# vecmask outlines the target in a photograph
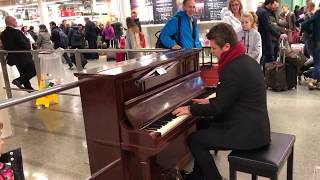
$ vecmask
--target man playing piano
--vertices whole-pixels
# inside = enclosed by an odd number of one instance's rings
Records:
[[[212,28],[206,36],[210,41],[212,52],[219,60],[219,71],[220,82],[216,90],[216,97],[209,99],[192,99],[195,103],[189,106],[178,107],[172,114],[179,116],[184,115],[190,115],[209,118],[210,122],[208,126],[190,134],[187,140],[188,145],[195,160],[194,165],[193,172],[183,176],[188,180],[218,180],[222,179],[209,150],[246,150],[259,148],[270,144],[270,127],[267,109],[266,92],[264,77],[259,65],[255,60],[245,54],[245,49],[242,43],[238,42],[236,33],[230,25],[224,23],[220,23]],[[205,119],[199,118],[199,123]]]

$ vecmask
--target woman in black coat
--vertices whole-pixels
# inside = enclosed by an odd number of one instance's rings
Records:
[[[221,23],[212,28],[207,35],[214,55],[219,58],[219,73],[220,81],[216,90],[216,97],[211,99],[194,99],[195,105],[180,107],[172,113],[178,115],[192,114],[193,116],[208,117],[210,122],[206,128],[197,131],[191,134],[188,138],[188,145],[194,157],[195,161],[194,171],[189,175],[187,179],[197,179],[216,180],[221,179],[221,175],[216,167],[209,150],[231,150],[235,149],[248,150],[262,147],[270,143],[270,128],[267,108],[266,95],[266,91],[263,74],[258,63],[253,59],[245,54],[245,49],[242,43],[237,41],[237,36],[233,29],[229,24]],[[199,123],[205,120],[201,117]]]

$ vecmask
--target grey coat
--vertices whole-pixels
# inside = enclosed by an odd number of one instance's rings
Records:
[[[259,63],[260,63],[260,59],[262,55],[262,43],[260,33],[256,30],[252,28],[248,31],[241,30],[237,33],[238,39],[238,40],[243,42],[246,48],[246,54],[253,58],[254,59]]]
[[[50,35],[49,32],[39,32],[39,34],[38,38],[36,42],[37,46],[41,49],[53,49],[53,45],[50,39]]]

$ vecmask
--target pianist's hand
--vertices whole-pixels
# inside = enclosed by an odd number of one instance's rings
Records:
[[[181,46],[180,46],[176,44],[177,45],[172,46],[171,49],[177,50],[181,49]]]
[[[191,115],[191,113],[189,107],[190,106],[184,106],[180,107],[173,111],[172,114],[178,116],[187,115]]]
[[[209,104],[209,99],[192,99],[193,102],[200,104]]]

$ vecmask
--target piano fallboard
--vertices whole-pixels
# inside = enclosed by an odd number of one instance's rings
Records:
[[[184,103],[192,98],[197,96],[204,92],[205,88],[200,77],[197,76],[187,81],[184,81],[169,88],[142,101],[135,104],[135,105],[125,109],[125,113],[128,120],[134,129],[141,129],[154,121],[167,114],[175,108]]]
[[[128,126],[123,120],[122,124],[122,128],[121,132],[122,136],[122,147],[125,147],[131,150],[154,154],[162,150],[167,144],[178,136],[194,126],[196,121],[195,117],[186,117],[186,119],[177,124],[164,134],[149,131],[148,127],[149,127],[158,122],[175,116],[171,115],[171,113],[174,109],[182,105],[186,105],[192,103],[190,99],[209,96],[213,91],[205,88],[200,77],[197,76],[187,81],[184,81],[160,93],[143,100],[125,110],[128,120],[133,127]]]

